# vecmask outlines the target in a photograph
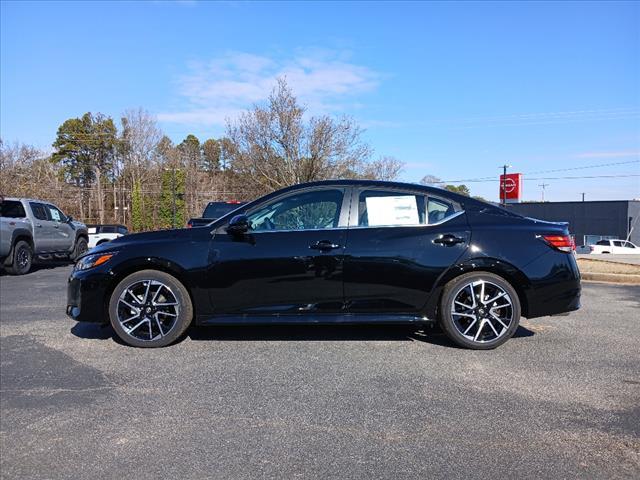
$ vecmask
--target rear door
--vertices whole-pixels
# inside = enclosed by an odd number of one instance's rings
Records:
[[[56,251],[56,232],[55,223],[50,220],[47,207],[43,204],[39,202],[29,202],[29,205],[33,214],[33,234],[36,254],[41,253],[46,253]]]
[[[354,190],[350,219],[344,265],[345,291],[345,300],[349,311],[355,313],[417,313],[423,308],[438,277],[462,255],[470,241],[470,229],[460,205],[444,197],[430,196],[421,191],[376,188]]]

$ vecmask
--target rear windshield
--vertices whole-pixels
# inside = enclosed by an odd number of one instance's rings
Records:
[[[25,218],[26,214],[23,206],[21,202],[13,200],[4,200],[0,205],[0,216],[4,217],[19,218]]]
[[[203,218],[212,219],[216,219],[221,217],[233,210],[241,206],[241,204],[233,203],[216,202],[208,204],[204,211]]]

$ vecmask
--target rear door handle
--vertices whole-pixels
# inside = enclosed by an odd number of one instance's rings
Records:
[[[327,251],[340,248],[340,245],[336,244],[333,243],[327,240],[322,240],[310,245],[309,248],[312,249],[323,251]]]
[[[451,234],[445,234],[433,240],[433,243],[449,246],[452,246],[456,244],[462,243],[466,242],[464,238],[457,237]]]

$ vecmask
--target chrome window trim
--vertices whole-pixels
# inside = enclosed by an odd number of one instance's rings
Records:
[[[252,231],[247,232],[247,234],[254,235],[266,233],[316,232],[361,229],[395,228],[426,228],[441,225],[465,213],[465,210],[461,210],[438,222],[430,224],[395,225],[365,226],[341,226],[337,227],[320,229],[292,230],[291,229],[285,230],[268,230],[252,232]]]
[[[465,210],[461,210],[437,222],[428,224],[395,225],[363,226],[358,225],[350,226],[349,229],[366,229],[389,228],[405,228],[410,227],[421,228],[425,228],[442,225],[443,224],[465,213]]]

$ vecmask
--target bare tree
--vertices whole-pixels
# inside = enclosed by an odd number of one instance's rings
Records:
[[[265,106],[256,106],[244,113],[234,122],[229,122],[227,128],[228,143],[225,147],[225,154],[231,161],[232,169],[246,178],[247,182],[253,182],[258,190],[271,190],[302,182],[321,179],[357,176],[370,155],[371,149],[362,139],[362,131],[348,116],[337,120],[327,116],[313,117],[306,122],[304,118],[305,108],[300,106],[284,79],[280,77]]]
[[[389,181],[397,180],[404,169],[404,162],[392,156],[383,156],[376,160],[371,162],[366,165],[363,170],[363,177],[366,178]]]
[[[157,148],[163,137],[162,131],[158,128],[156,119],[145,110],[141,108],[125,110],[121,119],[122,129],[121,139],[122,157],[123,164],[120,167],[127,170],[134,180],[141,180],[145,172],[157,158]]]

